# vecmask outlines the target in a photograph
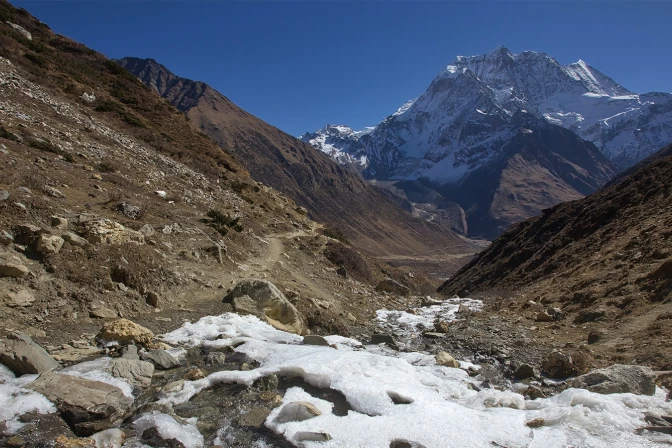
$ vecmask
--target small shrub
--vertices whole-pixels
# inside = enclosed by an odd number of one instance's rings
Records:
[[[39,56],[36,54],[30,53],[26,53],[25,52],[24,57],[36,65],[42,67],[46,65],[44,59]]]
[[[237,232],[242,232],[243,228],[242,224],[240,222],[241,216],[233,216],[226,214],[214,209],[212,209],[207,212],[208,219],[203,220],[209,226],[216,230],[220,235],[224,236],[228,233],[228,229],[231,228]]]

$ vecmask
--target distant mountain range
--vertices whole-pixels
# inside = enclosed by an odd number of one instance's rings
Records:
[[[376,126],[359,133],[345,126],[329,126],[300,138],[343,163],[355,165],[366,178],[389,182],[422,183],[440,193],[444,201],[455,202],[465,210],[469,235],[494,237],[513,222],[538,214],[543,209],[560,201],[584,196],[605,183],[610,176],[638,162],[672,141],[672,95],[665,93],[634,94],[583,61],[564,66],[547,54],[532,52],[513,54],[503,46],[483,56],[461,57],[441,71],[421,96],[407,103]],[[562,144],[551,139],[562,135]],[[528,170],[537,173],[529,177],[523,173]],[[550,147],[554,155],[548,157]]]

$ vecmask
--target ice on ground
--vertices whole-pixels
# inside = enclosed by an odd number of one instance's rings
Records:
[[[272,374],[301,377],[311,385],[340,391],[353,409],[345,416],[334,416],[331,403],[314,397],[297,387],[288,390],[282,402],[309,401],[322,411],[322,415],[302,422],[277,423],[275,419],[280,408],[275,409],[266,420],[266,426],[296,444],[296,433],[303,431],[329,433],[333,439],[327,442],[303,442],[303,446],[387,448],[392,440],[401,439],[417,442],[429,447],[527,446],[531,448],[579,446],[584,447],[639,447],[654,446],[651,440],[634,434],[634,430],[645,425],[644,412],[671,413],[672,404],[665,401],[665,394],[661,389],[653,396],[638,396],[630,394],[601,395],[578,389],[569,389],[551,398],[528,401],[515,392],[487,389],[477,392],[469,387],[470,379],[463,370],[437,366],[428,354],[416,353],[375,354],[368,348],[340,343],[337,348],[302,345],[299,337],[279,331],[251,316],[225,315],[208,317],[166,335],[164,339],[188,345],[217,343],[233,345],[243,342],[235,350],[260,363],[260,367],[250,371],[220,371],[198,381],[185,382],[183,388],[165,395],[161,401],[168,403],[182,403],[204,389],[221,382],[229,382],[250,385],[258,378]],[[438,313],[450,313],[447,303],[420,315],[431,322]],[[524,423],[535,418],[544,418],[547,425],[537,429],[528,428]]]
[[[35,412],[41,414],[47,414],[56,412],[56,407],[43,395],[31,390],[22,387],[37,379],[38,375],[24,375],[16,379],[12,372],[0,363],[0,422],[5,422],[8,434],[12,434],[18,431],[24,424],[17,419],[22,415],[31,412]]]
[[[193,424],[186,423],[184,424],[177,421],[169,415],[161,413],[156,413],[152,414],[147,414],[134,421],[134,425],[137,434],[140,438],[146,429],[156,428],[160,436],[167,441],[173,439],[177,440],[186,448],[202,448],[204,445],[204,438]]]

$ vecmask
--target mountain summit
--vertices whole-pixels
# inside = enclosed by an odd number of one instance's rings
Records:
[[[380,181],[420,181],[448,195],[445,199],[458,203],[474,221],[473,202],[463,200],[465,190],[482,184],[473,182],[475,173],[489,172],[490,184],[500,177],[493,168],[506,166],[502,161],[510,159],[511,144],[521,133],[530,135],[551,125],[571,131],[561,147],[549,140],[544,145],[555,148],[556,158],[568,171],[546,158],[533,170],[544,174],[545,182],[522,185],[513,181],[512,200],[517,195],[536,196],[543,199],[520,216],[530,217],[560,200],[575,199],[591,192],[607,181],[611,175],[636,163],[672,141],[672,95],[663,93],[634,94],[582,60],[565,66],[547,54],[527,51],[515,55],[503,46],[487,54],[468,57],[460,56],[437,75],[423,94],[385,119],[358,141],[366,148],[366,166],[360,167],[366,177]],[[323,131],[318,131],[306,140],[325,152],[325,141],[331,145],[328,151],[349,154],[356,145],[351,141],[341,147],[335,139],[323,138]],[[500,224],[480,226],[477,235],[496,235],[512,221],[494,212],[487,212]],[[568,178],[582,178],[593,187],[589,190],[566,184]],[[477,204],[480,211],[491,208],[497,187],[493,187],[484,203]],[[528,154],[534,145],[527,145]],[[550,196],[542,198],[545,190]]]

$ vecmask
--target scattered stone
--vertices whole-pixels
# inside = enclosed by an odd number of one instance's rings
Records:
[[[421,307],[428,307],[436,305],[441,305],[442,303],[441,301],[433,299],[428,296],[421,299]]]
[[[129,343],[134,342],[141,345],[147,346],[151,345],[154,335],[152,331],[129,320],[124,318],[123,318],[105,323],[97,336],[97,338],[105,340],[116,341],[124,343]]]
[[[617,365],[595,370],[575,378],[572,383],[572,387],[586,389],[592,392],[603,394],[622,393],[631,393],[641,395],[652,395],[655,393],[656,383],[655,385],[656,374],[648,367],[633,365]]]
[[[35,297],[29,290],[25,289],[20,290],[16,292],[10,291],[6,293],[4,302],[6,306],[14,308],[23,307],[28,307],[32,305],[35,301]]]
[[[459,305],[457,313],[460,317],[467,317],[473,315],[475,312],[467,305],[463,303]]]
[[[61,236],[65,242],[72,245],[81,247],[85,246],[89,244],[87,240],[72,232],[66,232]]]
[[[440,321],[436,323],[435,322],[434,328],[435,332],[440,333],[449,333],[450,329],[449,323],[446,321]]]
[[[375,290],[381,292],[386,292],[394,294],[403,295],[407,295],[410,293],[410,289],[404,285],[390,278],[386,278],[378,283]]]
[[[36,247],[36,251],[43,254],[53,254],[58,253],[64,244],[64,240],[60,236],[52,235],[48,235],[42,234],[38,239]]]
[[[57,198],[65,198],[65,194],[63,193],[59,190],[53,187],[46,185],[44,187],[44,192],[48,195]]]
[[[396,439],[390,442],[390,448],[425,448],[425,446],[419,443],[406,440],[402,439]]]
[[[150,237],[156,234],[156,232],[154,228],[149,224],[144,224],[139,230],[140,233],[146,237]]]
[[[119,423],[129,414],[133,403],[133,399],[125,396],[120,389],[105,383],[67,375],[62,375],[46,372],[40,375],[37,380],[25,386],[44,395],[58,407],[64,419],[78,436],[88,436]]]
[[[438,339],[445,338],[446,334],[444,333],[432,332],[426,331],[422,333],[423,337],[430,339]]]
[[[118,223],[107,219],[101,219],[103,220],[89,221],[85,223],[85,232],[87,240],[92,243],[100,243],[117,245],[125,243],[144,244],[145,242],[144,236],[139,232],[129,229]]]
[[[539,428],[544,426],[545,424],[545,419],[543,418],[536,418],[526,422],[526,426],[530,427],[531,428]]]
[[[452,356],[446,352],[442,351],[435,355],[436,364],[442,366],[454,368],[459,368],[460,366],[459,362]]]
[[[8,261],[0,260],[0,277],[5,277],[18,278],[23,276],[29,273],[29,269],[22,264]]]
[[[160,298],[159,296],[156,292],[152,291],[148,291],[146,295],[146,303],[151,306],[155,308],[159,307]]]
[[[307,441],[323,442],[328,441],[333,439],[328,433],[320,432],[299,431],[295,433],[295,438],[298,442]]]
[[[278,423],[294,422],[307,420],[315,417],[321,415],[321,411],[312,404],[308,402],[293,402],[285,405],[280,411],[276,419]]]
[[[532,366],[528,364],[523,364],[518,367],[514,373],[514,378],[520,379],[535,378],[539,376],[537,369]]]
[[[606,310],[602,309],[597,309],[593,310],[581,310],[576,317],[573,322],[575,324],[581,324],[589,322],[594,322],[603,318],[606,314]]]
[[[106,371],[113,376],[119,378],[123,378],[129,381],[129,383],[135,387],[144,388],[151,386],[152,377],[154,370],[154,365],[150,362],[143,361],[125,358],[119,358],[117,359],[112,359]]]
[[[51,219],[51,226],[56,228],[59,229],[63,229],[67,227],[68,225],[68,220],[65,218],[57,216],[52,216]]]
[[[375,345],[382,344],[387,344],[391,348],[395,350],[399,350],[398,344],[392,335],[388,334],[374,334],[371,338],[371,344]]]
[[[59,365],[44,349],[37,344],[28,336],[21,334],[10,334],[6,339],[0,340],[0,362],[6,366],[18,376],[25,374],[33,374],[47,372],[57,369]]]
[[[527,396],[531,399],[533,400],[539,398],[546,398],[546,396],[542,390],[539,387],[531,385],[524,391],[523,395]]]
[[[233,304],[234,310],[240,313],[251,314],[263,317],[272,326],[280,330],[298,334],[304,333],[306,328],[303,318],[299,312],[273,283],[263,280],[250,279],[239,281],[232,291],[224,297],[223,302]],[[237,297],[241,299],[234,302]]]
[[[553,378],[565,378],[579,374],[571,356],[558,351],[554,351],[546,358],[542,364],[543,371]]]
[[[199,368],[196,367],[192,367],[187,373],[184,377],[185,380],[192,381],[198,380],[207,377],[206,372]]]
[[[88,313],[91,318],[105,318],[103,319],[117,318],[119,313],[103,306],[99,306]]]
[[[303,344],[307,345],[328,346],[330,345],[328,341],[323,337],[318,335],[308,335],[303,337]]]
[[[14,239],[13,235],[5,230],[1,230],[3,231],[0,231],[0,244],[4,245],[8,245],[12,243],[13,243]]]
[[[176,367],[180,365],[180,361],[168,352],[164,350],[152,350],[147,353],[143,354],[143,359],[147,360],[153,363],[157,369],[163,370],[167,370]]]

